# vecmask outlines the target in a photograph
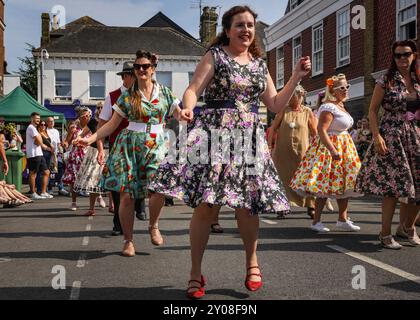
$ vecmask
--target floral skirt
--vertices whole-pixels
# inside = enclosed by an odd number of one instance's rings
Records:
[[[77,146],[71,146],[72,150],[70,151],[65,170],[63,177],[63,183],[69,185],[73,185],[76,179],[76,177],[82,163],[87,151],[87,147]]]
[[[101,178],[100,185],[103,189],[118,192],[129,193],[132,198],[146,198],[148,194],[148,186],[150,181],[154,179],[156,171],[165,155],[166,151],[165,142],[165,133],[154,134],[139,132],[124,129],[119,134],[110,152]]]
[[[83,162],[78,172],[73,188],[75,192],[80,192],[78,191],[97,193],[103,193],[103,189],[99,185],[100,180],[102,173],[103,167],[97,162],[98,150],[93,147],[89,147],[88,151],[83,160]],[[106,161],[108,154],[108,150],[104,150],[104,160]]]
[[[149,186],[150,190],[183,200],[188,206],[195,208],[203,203],[221,206],[225,205],[234,208],[248,209],[252,215],[267,213],[277,213],[289,210],[289,204],[282,184],[278,176],[265,139],[263,127],[257,115],[253,113],[241,113],[235,109],[206,109],[194,117],[193,121],[185,128],[180,130],[180,141],[183,141],[183,131],[188,135],[186,146],[188,154],[188,161],[181,162],[179,157],[177,162],[170,161],[167,156],[159,168],[154,179]],[[235,145],[233,140],[229,140],[234,131],[237,136],[252,130],[252,136],[252,154],[256,155],[252,162],[231,155]],[[219,147],[222,152],[203,156],[202,150],[208,151],[215,147],[215,143],[226,138],[228,142]],[[190,156],[194,151],[200,149],[200,161],[191,161]],[[220,133],[224,138],[214,137],[214,132]],[[226,161],[222,161],[222,154],[228,155]],[[176,145],[169,148],[169,152],[173,151]]]
[[[354,191],[356,180],[361,164],[355,146],[351,137],[347,132],[335,135],[329,135],[334,146],[340,155],[341,160],[337,161],[333,161],[330,153],[319,139],[315,139],[309,148],[293,177],[290,186],[293,190],[302,195],[312,195],[321,198],[332,198],[341,199],[362,196],[363,194]]]
[[[381,129],[381,135],[385,141],[388,151],[386,155],[381,155],[375,150],[373,143],[368,149],[359,174],[356,185],[356,190],[367,194],[371,194],[388,197],[398,198],[405,203],[415,203],[420,206],[420,132],[419,121],[401,123],[395,122],[390,122]]]

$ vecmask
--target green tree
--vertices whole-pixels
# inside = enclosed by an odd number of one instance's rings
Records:
[[[26,43],[27,48],[26,50],[31,54],[28,56],[23,58],[19,58],[21,65],[19,69],[18,73],[20,77],[20,84],[23,89],[27,92],[35,99],[37,99],[38,73],[38,66],[36,61],[32,53],[35,48],[32,44]]]

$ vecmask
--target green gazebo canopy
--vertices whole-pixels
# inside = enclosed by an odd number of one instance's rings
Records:
[[[30,117],[31,113],[36,112],[40,114],[41,118],[54,117],[56,123],[65,123],[65,119],[64,114],[60,113],[54,112],[45,107],[41,105],[34,99],[23,89],[21,87],[17,87],[0,101],[0,118],[4,118],[5,122],[31,122]]]

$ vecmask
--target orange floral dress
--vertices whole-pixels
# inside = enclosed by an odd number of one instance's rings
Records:
[[[318,112],[318,117],[324,112],[330,112],[334,118],[328,130],[328,134],[333,144],[340,156],[341,160],[337,161],[333,161],[331,154],[319,138],[313,140],[311,145],[305,155],[293,177],[290,186],[293,190],[302,195],[313,195],[320,198],[335,198],[340,199],[361,196],[363,195],[354,191],[356,179],[361,166],[355,145],[350,135],[347,131],[353,124],[353,119],[348,113],[341,110],[332,103],[325,103],[320,108]]]

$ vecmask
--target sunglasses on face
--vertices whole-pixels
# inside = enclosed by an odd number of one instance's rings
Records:
[[[135,70],[139,70],[141,69],[145,71],[149,69],[149,68],[153,66],[153,65],[149,63],[147,64],[135,64],[137,63],[133,64],[133,66]]]
[[[397,59],[401,59],[402,57],[407,58],[412,57],[410,56],[414,53],[412,52],[405,52],[403,53],[394,53],[394,58]]]
[[[46,124],[45,123],[41,123],[40,126],[46,126]]]
[[[334,87],[333,89],[335,89],[333,90],[338,89],[342,91],[349,90],[349,88],[352,86],[349,84],[345,86]]]

